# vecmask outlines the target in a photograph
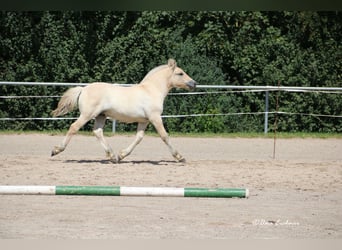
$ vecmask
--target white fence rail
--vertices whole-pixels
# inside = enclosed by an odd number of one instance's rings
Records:
[[[278,111],[269,112],[269,92],[274,91],[297,92],[304,92],[327,93],[342,94],[342,87],[307,87],[265,86],[248,86],[226,85],[198,85],[196,89],[218,89],[221,91],[199,92],[175,93],[171,93],[168,95],[194,95],[234,93],[239,92],[265,92],[265,110],[262,112],[242,112],[238,113],[204,114],[187,114],[167,115],[163,115],[163,118],[191,117],[208,116],[221,116],[244,115],[264,115],[264,133],[267,133],[268,129],[268,114],[275,114],[301,115],[319,117],[327,117],[342,118],[342,114],[338,115],[315,114],[305,113],[295,113]],[[0,85],[38,86],[65,86],[69,87],[76,86],[85,86],[89,83],[85,83],[43,82],[20,82],[0,81]],[[64,117],[55,118],[49,117],[45,118],[41,117],[29,117],[25,118],[3,117],[0,121],[27,120],[59,120],[68,119],[72,120],[77,118],[71,117]],[[23,98],[57,98],[61,96],[4,96],[0,94],[0,99]],[[120,86],[130,87],[134,84],[120,84]],[[113,132],[115,132],[115,121],[113,121]],[[225,92],[221,90],[228,90]]]

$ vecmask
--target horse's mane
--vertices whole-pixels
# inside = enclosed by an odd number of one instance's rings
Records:
[[[166,67],[168,67],[168,65],[162,65],[158,66],[149,71],[145,76],[141,82],[142,82],[148,78],[150,76],[156,72]]]

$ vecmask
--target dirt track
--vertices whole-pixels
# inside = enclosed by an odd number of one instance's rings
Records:
[[[187,163],[176,163],[161,140],[156,137],[147,136],[131,155],[118,165],[106,162],[102,148],[94,137],[77,135],[72,140],[66,151],[54,158],[50,158],[50,152],[53,146],[59,144],[63,137],[44,135],[0,135],[0,185],[105,185],[128,186],[195,187],[245,187],[250,189],[250,199],[169,198],[149,197],[96,197],[74,196],[24,196],[0,195],[0,239],[41,238],[45,239],[98,238],[114,239],[119,238],[167,238],[171,239],[230,238],[342,238],[342,139],[282,139],[277,141],[277,158],[272,160],[273,146],[273,139],[181,138],[171,138],[174,145],[187,158]],[[113,136],[108,139],[116,152],[126,146],[134,139],[127,136]]]

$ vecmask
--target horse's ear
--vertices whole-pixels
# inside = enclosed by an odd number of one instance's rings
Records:
[[[175,60],[173,59],[169,59],[168,62],[168,66],[172,68],[173,71],[175,69],[177,65]]]

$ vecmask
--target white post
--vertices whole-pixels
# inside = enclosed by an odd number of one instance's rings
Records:
[[[264,126],[264,133],[267,134],[268,130],[268,120],[269,104],[269,91],[266,91],[265,94],[265,111]]]
[[[112,132],[115,133],[116,131],[116,121],[114,118],[112,121]]]

